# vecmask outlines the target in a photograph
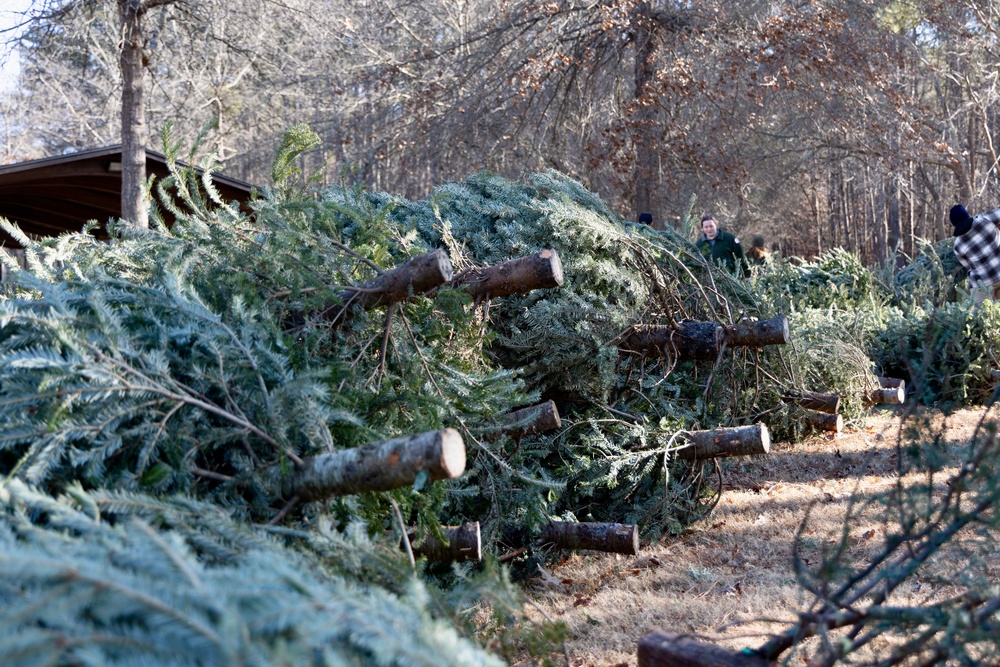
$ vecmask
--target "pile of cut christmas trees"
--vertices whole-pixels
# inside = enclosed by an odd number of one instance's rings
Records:
[[[456,569],[442,588],[415,574],[429,566],[419,556],[476,559],[485,540],[486,552],[528,571],[553,546],[636,550],[637,526],[654,535],[700,517],[718,498],[716,454],[766,452],[770,432],[793,439],[807,426],[794,397],[816,389],[847,396],[847,409],[877,384],[869,362],[852,369],[842,386],[804,387],[793,346],[763,346],[788,340],[787,321],[756,302],[747,284],[709,266],[684,238],[623,222],[577,183],[550,172],[517,184],[485,173],[441,188],[421,203],[355,189],[300,190],[295,158],[316,142],[307,128],[291,130],[274,166],[274,187],[254,202],[250,216],[222,201],[200,174],[176,166],[156,191],[178,222],[146,231],[111,225],[109,243],[85,231],[38,243],[5,225],[28,249],[28,269],[15,271],[0,307],[0,512],[0,600],[7,612],[0,627],[3,664],[160,661],[176,664],[343,664],[490,664],[535,630],[516,631],[516,595],[496,563]],[[474,626],[468,600],[486,591],[485,598]],[[165,150],[172,161],[178,149],[166,137]]]

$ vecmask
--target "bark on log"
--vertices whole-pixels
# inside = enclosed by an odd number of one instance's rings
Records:
[[[810,392],[786,392],[784,397],[786,401],[790,401],[808,410],[814,410],[830,414],[836,414],[839,410],[841,396],[834,394],[826,394]]]
[[[518,439],[529,435],[561,428],[561,419],[554,401],[550,400],[543,403],[513,411],[503,416],[501,425],[495,430],[489,432],[484,436],[487,441],[497,440],[501,435],[508,435]]]
[[[841,415],[837,414],[829,414],[821,412],[811,411],[806,411],[806,422],[813,428],[817,430],[840,433],[843,427],[843,419]]]
[[[891,389],[902,388],[905,392],[905,380],[902,379],[879,376],[878,381],[881,388]]]
[[[678,458],[686,460],[700,460],[724,457],[765,454],[769,452],[770,442],[769,432],[765,424],[759,423],[754,425],[690,432],[687,437],[691,444],[674,452]]]
[[[452,263],[443,248],[431,252],[420,255],[364,284],[358,289],[345,289],[340,295],[343,303],[330,306],[321,313],[321,317],[328,321],[340,321],[347,307],[356,306],[364,310],[395,304],[415,294],[422,294],[449,282],[453,276]]]
[[[618,348],[622,353],[637,354],[644,357],[672,357],[683,359],[716,360],[723,339],[724,329],[716,323],[685,320],[675,325],[635,325],[625,335]]]
[[[902,405],[905,401],[905,392],[902,385],[895,388],[882,388],[871,392],[868,397],[870,403],[878,405]]]
[[[649,633],[641,639],[638,648],[638,667],[768,667],[769,662],[764,658],[750,651],[736,651],[698,640],[686,635],[661,630]]]
[[[423,557],[432,562],[461,562],[465,561],[478,562],[482,561],[482,552],[480,526],[479,521],[463,523],[459,526],[445,526],[441,529],[447,541],[442,543],[432,533],[418,542],[411,542],[414,555],[418,557]]]
[[[590,550],[635,555],[639,553],[639,534],[637,525],[609,523],[565,522],[551,522],[542,530],[540,541],[544,544],[552,544],[561,549],[580,550]]]
[[[528,256],[514,259],[492,266],[464,271],[454,277],[450,284],[454,287],[463,287],[473,298],[476,303],[489,299],[506,296],[517,293],[523,294],[535,289],[553,288],[563,284],[564,276],[560,258],[556,251],[550,249],[538,252]]]
[[[459,432],[451,428],[371,444],[358,448],[342,450],[305,459],[304,463],[290,471],[283,471],[280,466],[272,466],[267,472],[274,487],[278,489],[283,497],[297,496],[302,502],[368,491],[383,491],[411,485],[422,471],[429,472],[429,481],[459,477],[464,472],[466,461],[466,453],[464,443]]]
[[[786,317],[782,314],[773,318],[753,321],[745,320],[725,328],[725,339],[727,346],[732,347],[740,346],[751,347],[762,347],[768,345],[780,345],[787,344],[790,339],[789,325]]]

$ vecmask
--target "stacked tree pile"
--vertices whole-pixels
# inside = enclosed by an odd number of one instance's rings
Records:
[[[148,538],[117,546],[118,515],[91,499],[111,492],[138,504],[209,502],[255,534],[267,525],[284,540],[272,548],[300,551],[335,568],[350,557],[313,539],[316,530],[332,533],[363,525],[379,556],[343,575],[378,599],[404,599],[417,580],[392,573],[402,562],[399,546],[416,556],[460,534],[474,535],[458,552],[464,557],[480,546],[471,522],[486,526],[486,552],[538,545],[595,546],[595,534],[627,551],[637,543],[636,524],[654,532],[696,518],[718,495],[716,458],[725,444],[742,454],[768,450],[767,426],[793,434],[782,392],[799,387],[800,361],[780,345],[758,346],[749,333],[789,338],[780,313],[759,307],[747,284],[711,268],[685,239],[622,222],[575,182],[544,173],[521,185],[483,174],[442,188],[424,202],[353,190],[327,190],[320,199],[297,189],[294,160],[315,138],[301,127],[291,133],[274,166],[274,189],[255,202],[250,217],[219,200],[208,181],[180,168],[158,185],[162,202],[178,219],[172,229],[111,229],[112,242],[100,243],[85,232],[39,243],[23,237],[31,268],[15,272],[9,296],[0,302],[0,455],[11,496],[11,550],[27,543],[32,532],[63,531],[49,514],[87,512],[94,524],[73,528],[82,545],[88,533],[106,535],[107,550],[70,552],[55,567],[65,578],[12,577],[4,595],[55,594],[73,577],[75,557],[111,567],[131,549],[147,552],[163,542],[180,551],[163,583],[182,579],[211,597],[218,580],[198,568],[221,557],[213,537],[175,534],[176,522],[148,519]],[[117,616],[81,639],[59,645],[97,651],[106,629],[161,621]],[[29,608],[3,633],[23,639],[47,622]],[[450,598],[460,610],[476,588],[503,589],[503,578],[460,584]],[[355,649],[307,639],[299,646],[346,656]],[[227,563],[271,557],[243,542]],[[661,343],[633,345],[635,332],[667,332]],[[139,578],[133,587],[155,607],[154,581]],[[329,572],[316,571],[324,590],[345,590]],[[684,338],[698,338],[699,355],[681,353]],[[543,430],[538,418],[552,405],[552,431]],[[278,647],[284,634],[250,635]],[[356,624],[366,612],[360,608],[339,622]],[[390,665],[398,657],[389,650],[373,661]],[[557,522],[588,520],[576,530]],[[412,623],[435,625],[426,614]]]

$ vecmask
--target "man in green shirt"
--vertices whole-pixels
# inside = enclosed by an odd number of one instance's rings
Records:
[[[702,218],[701,224],[703,234],[696,244],[704,256],[709,259],[712,263],[721,264],[731,273],[735,273],[738,267],[740,275],[747,278],[750,274],[749,266],[745,258],[744,250],[739,240],[735,235],[720,228],[717,223],[711,215],[707,215]]]

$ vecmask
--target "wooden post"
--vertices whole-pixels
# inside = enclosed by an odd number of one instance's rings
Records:
[[[447,541],[442,543],[431,533],[418,542],[412,543],[414,555],[435,562],[461,562],[465,561],[478,562],[482,561],[482,552],[480,526],[479,521],[463,523],[459,526],[444,526],[440,528]]]
[[[388,306],[399,302],[414,294],[425,293],[450,281],[453,275],[451,262],[443,248],[420,255],[364,284],[359,288],[349,288],[342,291],[340,296],[343,303],[329,306],[319,314],[324,319],[331,322],[341,322],[344,310],[350,306],[357,306],[364,310],[369,310],[378,306]]]
[[[810,392],[790,392],[785,392],[784,399],[794,403],[808,410],[814,410],[830,414],[836,414],[839,410],[841,396],[834,394],[826,394]]]
[[[736,651],[698,640],[687,635],[661,630],[649,633],[641,639],[638,648],[638,667],[768,667],[769,663],[766,659],[749,650]]]
[[[759,423],[754,425],[689,432],[687,436],[690,445],[675,451],[676,458],[686,460],[699,460],[724,457],[765,454],[769,452],[770,440],[769,432],[765,424]]]
[[[550,249],[538,252],[528,256],[514,259],[489,267],[466,270],[454,277],[450,284],[454,287],[463,287],[473,298],[476,303],[517,293],[525,293],[535,289],[553,288],[563,284],[564,276],[560,258],[556,251]]]
[[[727,346],[734,347],[738,346],[755,347],[760,347],[768,345],[780,345],[787,344],[790,339],[789,325],[786,317],[782,314],[773,318],[753,321],[747,320],[741,321],[729,327],[725,327],[725,338]]]
[[[543,545],[550,543],[561,549],[580,550],[590,550],[635,555],[639,553],[639,534],[637,525],[609,523],[563,522],[551,522],[542,530],[540,541]]]
[[[502,423],[497,430],[488,432],[484,437],[487,441],[492,441],[503,435],[509,435],[515,438],[521,438],[525,436],[556,429],[561,428],[561,419],[554,401],[550,400],[543,403],[513,411],[503,416]]]
[[[837,414],[830,414],[814,411],[806,411],[806,415],[805,419],[808,425],[817,430],[840,433],[843,427],[843,419],[841,415]]]
[[[466,453],[462,436],[455,429],[444,429],[371,444],[358,448],[342,450],[305,459],[302,464],[287,472],[277,465],[270,467],[265,473],[284,498],[298,497],[302,502],[368,491],[383,491],[412,485],[420,472],[429,472],[429,481],[456,478],[465,471]]]
[[[628,354],[637,354],[644,357],[674,357],[678,359],[716,360],[724,335],[724,329],[714,322],[699,322],[691,320],[685,320],[675,325],[635,325],[628,330],[619,344],[619,351]]]

